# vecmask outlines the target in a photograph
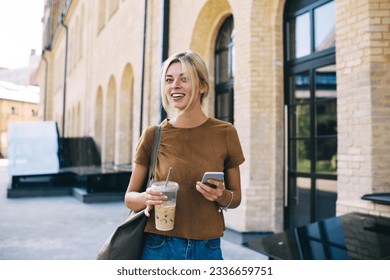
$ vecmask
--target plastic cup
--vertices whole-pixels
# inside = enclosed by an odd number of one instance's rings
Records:
[[[179,188],[178,183],[172,181],[168,181],[167,187],[166,185],[165,187],[166,181],[158,181],[153,183],[151,187],[155,189],[160,191],[169,198],[162,203],[162,204],[154,206],[155,212],[155,221],[156,229],[163,231],[168,231],[174,228],[175,217],[176,203],[177,192]]]

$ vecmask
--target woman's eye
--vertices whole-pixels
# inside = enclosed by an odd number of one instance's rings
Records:
[[[182,77],[182,81],[185,82],[189,81],[188,80],[186,77]]]

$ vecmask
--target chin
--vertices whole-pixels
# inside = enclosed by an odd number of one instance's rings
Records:
[[[172,104],[172,107],[176,110],[180,111],[185,109],[186,107],[186,103],[185,105],[181,104]]]

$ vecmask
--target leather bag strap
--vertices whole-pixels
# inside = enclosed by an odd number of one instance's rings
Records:
[[[145,184],[145,189],[149,187],[153,181],[154,179],[154,175],[155,167],[157,159],[158,152],[161,140],[162,128],[162,126],[160,125],[156,125],[154,128],[154,136],[153,149],[152,151],[150,163],[148,177],[148,181],[146,185]]]

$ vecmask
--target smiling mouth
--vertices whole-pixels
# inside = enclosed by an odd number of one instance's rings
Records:
[[[182,98],[186,95],[182,93],[174,93],[170,95],[172,96],[171,97],[175,100]]]

